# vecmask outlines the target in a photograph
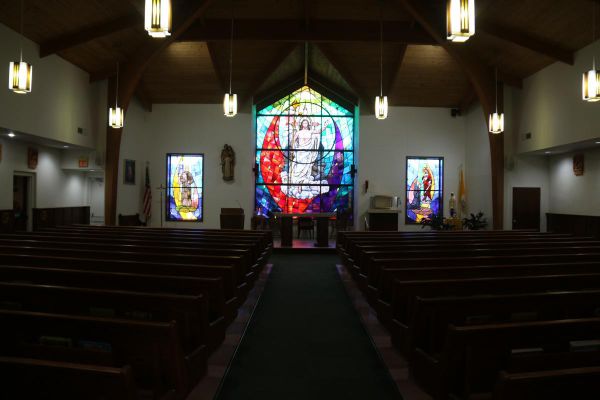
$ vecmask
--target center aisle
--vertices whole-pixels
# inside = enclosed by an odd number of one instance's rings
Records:
[[[275,254],[271,258],[273,269],[246,333],[216,398],[220,400],[319,399],[401,399],[396,387],[366,333],[337,273],[335,265],[340,259],[334,254]]]

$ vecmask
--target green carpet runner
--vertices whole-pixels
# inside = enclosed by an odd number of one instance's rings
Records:
[[[334,265],[340,261],[336,255],[316,254],[276,254],[270,259],[274,266],[259,303],[244,337],[216,398],[220,400],[255,400],[332,399],[401,399],[396,387],[361,323],[359,317],[346,293]]]

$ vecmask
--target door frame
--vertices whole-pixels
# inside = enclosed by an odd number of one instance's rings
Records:
[[[37,201],[36,184],[36,173],[27,171],[19,171],[15,170],[12,177],[16,176],[23,177],[27,178],[27,189],[28,193],[27,206],[27,231],[30,232],[33,230],[33,209],[36,208]]]

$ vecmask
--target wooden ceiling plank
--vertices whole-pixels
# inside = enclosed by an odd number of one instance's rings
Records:
[[[141,81],[138,85],[136,90],[135,95],[140,102],[144,109],[148,112],[152,112],[152,108],[153,102],[148,93],[145,86],[143,81]]]
[[[441,21],[439,13],[445,12],[441,8],[436,11],[427,8],[420,2],[413,0],[395,0],[398,4],[412,16],[450,55],[462,68],[468,77],[481,103],[486,122],[495,102],[495,86],[494,75],[489,67],[480,61],[465,44],[451,44],[441,33],[437,21]],[[488,133],[490,147],[492,184],[493,229],[502,229],[503,225],[504,210],[504,134],[493,135]],[[498,108],[503,109],[500,103]]]
[[[105,23],[83,29],[45,42],[40,45],[40,57],[42,58],[59,52],[94,40],[98,38],[103,37],[122,30],[129,29],[143,22],[138,14],[130,14]]]
[[[508,85],[516,88],[521,89],[523,88],[523,81],[521,78],[517,77],[499,69],[498,70],[498,80]]]
[[[290,44],[285,46],[279,51],[275,55],[263,70],[259,73],[254,81],[250,85],[248,91],[244,95],[240,102],[240,105],[244,105],[253,98],[253,97],[263,84],[283,63],[287,58],[299,45],[297,44]]]
[[[535,52],[570,65],[574,65],[574,56],[573,52],[566,49],[561,48],[555,44],[549,42],[532,36],[526,32],[504,26],[486,20],[481,22],[478,26],[479,31],[495,37],[502,40],[509,42],[528,49]]]
[[[384,93],[389,94],[395,85],[403,61],[407,50],[407,45],[403,44],[397,53],[392,63],[392,67],[389,72],[389,75],[385,82],[384,89]]]
[[[310,20],[309,26],[304,19],[272,20],[236,20],[236,26],[235,41],[247,41],[310,42],[379,42],[379,21],[333,20]],[[405,21],[384,21],[384,29],[386,33],[383,41],[411,44],[419,44],[436,45],[437,43],[421,28]],[[178,41],[222,41],[229,40],[230,32],[227,20],[212,20],[208,19],[193,25]],[[285,28],[273,35],[273,26],[285,26]]]
[[[215,75],[217,76],[218,81],[223,93],[228,92],[229,88],[228,79],[221,69],[220,69],[218,65],[217,60],[215,45],[213,42],[206,42],[207,47]]]
[[[119,103],[126,111],[145,70],[152,59],[171,44],[181,35],[199,18],[206,12],[214,0],[188,0],[181,2],[173,12],[173,28],[170,36],[163,39],[155,39],[148,37],[145,45],[127,62],[123,65],[118,94]],[[116,221],[118,178],[120,147],[123,129],[113,129],[107,126],[106,145],[106,162],[105,173],[106,177],[105,188],[105,224],[110,225],[115,225]],[[116,91],[114,79],[109,79],[109,92],[108,99],[113,99]]]
[[[345,64],[338,58],[327,44],[320,43],[316,45],[342,77],[353,89],[364,104],[367,109],[374,113],[374,99],[370,102],[366,92],[356,80],[355,80]]]

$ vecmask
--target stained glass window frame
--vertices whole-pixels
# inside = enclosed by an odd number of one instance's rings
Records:
[[[414,191],[411,190],[412,182],[409,182],[409,161],[412,160],[422,161],[429,160],[436,160],[439,164],[439,179],[441,182],[437,182],[437,189],[432,190],[439,193],[439,202],[437,215],[444,216],[444,183],[445,179],[444,172],[444,157],[438,156],[406,156],[405,173],[405,178],[404,182],[405,188],[405,209],[404,213],[406,225],[420,225],[420,222],[418,222],[409,217],[409,213],[411,201],[409,199],[409,193]]]
[[[165,203],[165,221],[175,222],[196,223],[204,222],[205,200],[204,180],[205,172],[205,157],[204,153],[166,153],[166,172]],[[200,212],[200,218],[194,219],[179,219],[171,217],[170,208],[170,189],[175,187],[171,185],[171,177],[169,167],[169,160],[173,157],[200,157],[202,161],[201,165],[202,173],[200,186],[199,187],[195,180],[196,185],[189,188],[194,189],[200,189],[201,193],[199,206]]]
[[[274,152],[278,150],[283,153],[317,152],[321,152],[329,157],[330,163],[324,162],[326,156],[318,156],[317,168],[339,162],[335,157],[342,157],[343,163],[336,164],[336,168],[342,167],[340,175],[339,183],[324,183],[305,185],[303,186],[319,187],[319,194],[312,198],[319,198],[318,209],[313,208],[313,201],[301,213],[309,215],[315,213],[340,211],[354,208],[354,197],[355,181],[353,172],[355,163],[355,144],[357,116],[355,106],[350,107],[346,100],[338,101],[337,97],[331,95],[319,85],[315,87],[309,84],[292,87],[286,92],[275,98],[271,97],[271,101],[255,105],[254,114],[255,149],[255,179],[254,202],[255,211],[262,213],[281,212],[291,212],[298,213],[298,211],[293,211],[295,200],[286,200],[284,211],[274,196],[270,188],[279,192],[283,186],[287,186],[288,194],[291,187],[302,187],[300,184],[277,182],[273,179],[265,181],[262,175],[261,154],[265,152]],[[329,118],[334,122],[335,135],[339,131],[349,132],[349,135],[340,133],[342,150],[336,147],[338,142],[335,138],[330,148],[315,150],[292,150],[280,148],[264,148],[264,139],[269,131],[263,123],[262,127],[264,131],[261,135],[261,118],[270,120],[271,124],[275,118],[289,118],[289,114],[282,112],[274,112],[275,106],[287,102],[291,105],[291,99],[295,96],[300,96],[305,87],[319,98],[318,106],[321,113],[306,113],[304,117],[324,119]],[[324,191],[323,187],[329,187],[335,194],[330,201],[328,208],[324,209],[322,198],[329,191]],[[269,194],[269,198],[267,206],[258,201],[259,191]],[[333,109],[333,113],[329,113],[324,104],[326,99],[327,107]],[[343,127],[338,126],[338,121],[344,121]],[[289,158],[286,166],[289,170]],[[307,104],[318,104],[312,101]],[[321,133],[321,141],[324,139]]]

